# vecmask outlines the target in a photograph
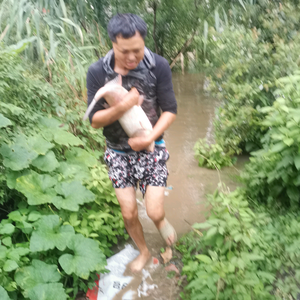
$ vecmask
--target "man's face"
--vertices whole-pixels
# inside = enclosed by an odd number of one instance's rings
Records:
[[[116,37],[116,42],[113,42],[113,48],[116,62],[118,66],[127,70],[132,70],[136,68],[141,60],[143,59],[144,55],[144,48],[145,44],[143,39],[138,32],[132,37],[126,39],[121,36]]]

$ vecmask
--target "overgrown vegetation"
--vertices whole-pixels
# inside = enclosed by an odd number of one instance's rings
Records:
[[[180,240],[181,244],[177,247],[183,254],[183,274],[187,275],[188,284],[185,289],[187,293],[182,293],[182,298],[193,300],[234,299],[238,300],[243,299],[297,299],[300,278],[299,247],[299,234],[300,218],[297,212],[289,212],[279,216],[277,212],[271,213],[264,208],[248,202],[247,195],[243,189],[239,188],[230,194],[224,191],[207,196],[212,209],[206,223],[194,223],[195,230]]]
[[[245,5],[245,12],[238,11],[239,18],[223,23],[222,31],[216,26],[207,31],[205,62],[206,72],[210,80],[210,92],[224,101],[217,111],[215,125],[215,144],[210,145],[204,140],[199,140],[195,147],[195,153],[199,160],[199,165],[214,168],[232,164],[231,156],[246,152],[251,152],[250,162],[246,166],[241,177],[243,186],[230,193],[222,186],[212,195],[207,195],[211,210],[206,222],[195,224],[194,231],[182,239],[177,248],[184,254],[183,260],[185,264],[183,271],[189,282],[182,299],[298,299],[300,279],[299,258],[299,201],[300,189],[299,172],[300,168],[299,145],[299,86],[300,82],[299,59],[299,3],[291,1],[282,2],[260,1],[256,4]]]
[[[0,241],[0,299],[51,300],[75,299],[78,290],[85,290],[93,284],[95,272],[105,272],[106,257],[111,254],[110,246],[126,236],[119,207],[105,169],[101,163],[104,141],[103,135],[80,121],[86,107],[85,77],[88,66],[110,49],[105,28],[110,17],[117,12],[133,12],[143,17],[148,22],[149,32],[146,43],[154,51],[165,56],[171,64],[180,53],[193,52],[195,68],[204,70],[210,82],[209,91],[222,100],[215,122],[215,144],[210,145],[204,140],[199,141],[194,148],[200,165],[216,169],[233,164],[232,157],[242,152],[252,152],[252,156],[242,176],[244,186],[231,193],[222,188],[208,197],[212,210],[207,222],[194,225],[194,232],[184,237],[177,248],[183,253],[184,269],[189,283],[181,297],[187,299],[296,299],[300,282],[299,253],[299,171],[300,167],[299,146],[299,87],[300,83],[299,62],[299,5],[298,1],[202,1],[138,1],[61,0],[57,1],[35,0],[3,0],[0,5],[0,98]]]
[[[2,44],[0,50],[0,207],[1,222],[0,227],[0,299],[13,299],[50,300],[75,299],[79,290],[86,291],[87,287],[93,285],[97,272],[105,272],[106,257],[111,255],[111,246],[118,242],[118,238],[126,238],[122,216],[105,167],[101,162],[105,142],[101,131],[92,129],[88,124],[83,124],[81,119],[86,108],[86,96],[85,79],[87,67],[108,49],[101,41],[101,29],[97,24],[84,22],[76,12],[76,8],[63,1],[2,1],[1,9]]]
[[[269,2],[254,6],[247,6],[249,12],[244,15],[240,12],[241,17],[239,23],[232,21],[228,26],[224,26],[222,31],[210,28],[206,42],[207,50],[204,63],[205,71],[210,80],[209,91],[224,102],[218,110],[214,125],[215,129],[215,140],[227,156],[231,157],[242,152],[249,152],[262,148],[261,140],[267,129],[260,123],[265,115],[260,112],[259,107],[271,106],[275,100],[274,93],[276,89],[276,80],[280,78],[291,74],[298,69],[300,61],[297,49],[300,43],[298,30],[299,18],[299,8],[290,2],[284,4]],[[221,165],[227,164],[225,157],[215,159]],[[253,27],[254,22],[257,27]],[[256,11],[257,15],[253,16]]]
[[[85,290],[87,285],[92,283],[95,274],[89,273],[95,271],[104,271],[106,263],[105,256],[109,256],[111,252],[110,248],[113,243],[117,243],[117,236],[124,236],[124,226],[119,208],[105,168],[98,160],[102,152],[98,150],[93,151],[89,149],[103,141],[103,136],[93,132],[72,134],[72,123],[67,118],[57,113],[57,106],[68,109],[56,89],[36,74],[30,71],[30,66],[21,61],[17,54],[3,49],[0,53],[1,64],[0,69],[0,96],[2,100],[0,104],[1,168],[1,217],[0,230],[1,244],[0,249],[1,285],[8,292],[11,299],[39,299],[45,293],[44,299],[64,299],[76,297],[78,289]],[[85,105],[77,104],[80,115],[84,113]],[[40,276],[41,272],[46,272],[47,276]]]

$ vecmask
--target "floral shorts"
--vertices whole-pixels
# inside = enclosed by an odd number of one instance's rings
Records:
[[[145,194],[147,185],[154,186],[166,186],[168,174],[168,171],[166,166],[166,162],[169,158],[169,153],[165,147],[161,147],[155,146],[154,152],[141,151],[128,154],[119,153],[109,148],[105,151],[104,159],[109,169],[108,174],[114,188],[137,187],[137,183],[139,182],[139,186],[142,193]]]

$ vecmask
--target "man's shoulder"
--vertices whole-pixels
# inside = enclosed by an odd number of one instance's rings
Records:
[[[100,72],[104,72],[103,63],[103,58],[100,58],[99,60],[95,62],[90,65],[88,71],[92,73],[97,72],[97,73]]]
[[[168,61],[163,57],[155,53],[153,53],[155,58],[156,66],[157,67],[161,66],[165,66],[169,65]]]
[[[155,67],[153,70],[154,75],[157,77],[157,78],[166,76],[170,71],[170,69],[168,61],[163,57],[155,53],[154,54],[154,55],[156,63]]]

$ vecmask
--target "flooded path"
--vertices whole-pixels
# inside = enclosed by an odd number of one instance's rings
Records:
[[[197,162],[194,157],[193,147],[198,139],[206,137],[212,142],[213,121],[215,109],[218,105],[218,102],[203,93],[203,76],[196,74],[188,74],[184,76],[177,74],[173,74],[173,81],[174,89],[178,105],[178,115],[176,120],[168,130],[165,135],[165,139],[170,158],[167,164],[169,171],[168,187],[165,191],[165,206],[166,216],[171,224],[175,227],[179,238],[183,235],[191,230],[191,225],[197,222],[203,222],[205,218],[203,212],[207,211],[205,194],[212,192],[216,189],[219,181],[219,177],[217,171],[198,167]],[[152,275],[153,281],[158,287],[147,297],[142,297],[143,299],[160,300],[172,300],[179,299],[180,288],[176,286],[176,281],[167,277],[167,274],[162,263]],[[139,215],[143,228],[146,242],[151,253],[162,262],[160,255],[160,248],[166,246],[153,223],[147,216],[143,201],[141,194],[137,194],[139,211]],[[241,168],[247,158],[242,158],[234,168],[225,168],[220,173],[222,181],[226,183],[232,191],[235,187],[236,183],[233,179],[238,173],[237,168]],[[180,258],[172,261],[180,270]],[[123,249],[123,246],[119,245],[119,250]],[[126,242],[133,244],[130,240]],[[136,280],[133,282],[142,282]],[[118,294],[121,300],[123,298]]]
[[[206,210],[206,200],[205,195],[214,191],[218,187],[219,177],[217,171],[198,167],[198,163],[194,157],[193,147],[199,138],[208,138],[209,141],[213,142],[213,122],[215,114],[215,110],[219,103],[214,99],[205,94],[203,90],[203,76],[198,74],[188,74],[184,76],[177,74],[173,74],[173,81],[174,89],[178,105],[178,115],[176,120],[168,130],[165,136],[166,143],[170,154],[170,159],[168,163],[169,173],[168,186],[172,185],[173,189],[165,199],[165,209],[170,222],[174,224],[180,236],[190,231],[191,229],[188,223],[192,224],[204,221],[204,215],[201,213]],[[239,172],[234,168],[224,168],[220,173],[222,182],[225,182],[232,190],[237,185],[232,179]],[[240,168],[243,163],[242,158],[236,167]]]

